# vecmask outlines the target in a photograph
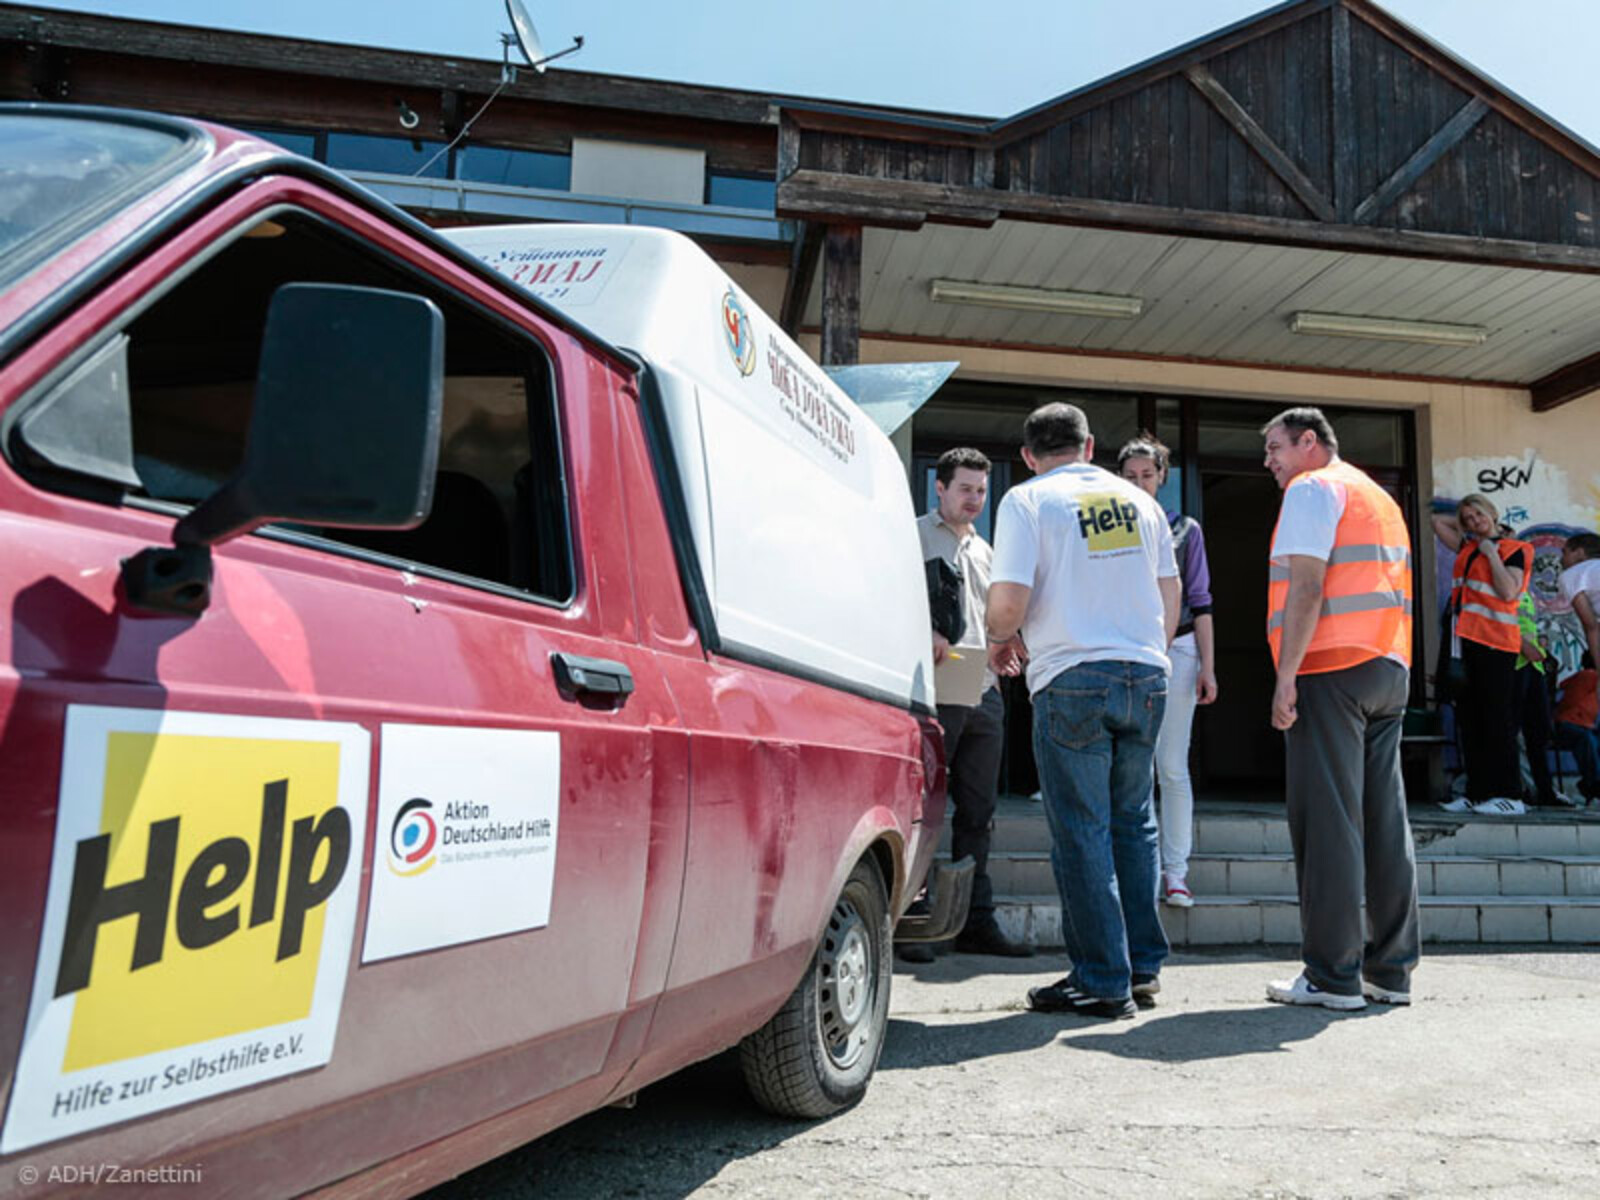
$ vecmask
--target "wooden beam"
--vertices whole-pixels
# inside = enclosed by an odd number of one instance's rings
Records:
[[[802,322],[822,248],[824,226],[812,221],[801,221],[793,245],[784,295],[779,315],[780,326],[792,337],[796,336]]]
[[[1335,208],[1292,158],[1282,150],[1203,64],[1194,64],[1185,69],[1185,75],[1228,123],[1316,217],[1325,222],[1336,221]]]
[[[1299,219],[1209,212],[1138,204],[894,180],[877,180],[802,168],[778,187],[777,209],[779,217],[882,225],[884,213],[894,217],[893,228],[915,228],[924,222],[951,223],[960,215],[967,223],[980,224],[989,219],[1011,219],[1225,240],[1244,240],[1357,253],[1600,274],[1600,248],[1335,224]]]
[[[1495,112],[1532,137],[1548,146],[1592,174],[1600,175],[1600,157],[1592,146],[1573,135],[1530,106],[1522,97],[1502,87],[1438,45],[1418,36],[1416,32],[1368,0],[1339,0],[1349,6],[1354,15],[1384,36],[1403,47],[1466,93],[1483,96]]]
[[[31,43],[71,50],[95,50],[139,60],[256,68],[282,73],[486,93],[499,81],[500,62],[401,52],[342,44],[250,34],[65,11],[0,5],[0,43]],[[771,126],[774,118],[769,94],[645,80],[554,68],[542,74],[525,69],[503,95],[541,101],[657,113],[668,116]],[[285,80],[285,87],[304,92],[303,85]]]
[[[1351,57],[1350,13],[1343,3],[1336,3],[1330,13],[1331,135],[1334,206],[1341,222],[1348,222],[1355,205],[1354,188],[1356,145]]]
[[[780,114],[779,121],[775,170],[775,181],[780,183],[799,167],[802,136],[800,129],[791,118],[784,114]]]
[[[1546,412],[1580,398],[1600,388],[1600,354],[1595,354],[1554,371],[1528,385],[1531,397],[1534,412]]]
[[[1489,111],[1487,103],[1479,97],[1472,97],[1402,165],[1354,210],[1352,221],[1357,224],[1367,224],[1414,185],[1435,163],[1464,139]]]
[[[863,228],[858,224],[831,224],[825,229],[824,246],[821,351],[821,365],[855,365],[859,358],[860,324],[860,274]]]
[[[892,140],[972,147],[993,145],[988,122],[927,116],[904,111],[884,112],[840,106],[819,106],[807,101],[782,101],[781,117],[794,122],[797,127],[811,132],[828,132]]]

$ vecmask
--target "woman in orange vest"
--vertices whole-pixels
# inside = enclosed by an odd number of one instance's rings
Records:
[[[1448,810],[1510,815],[1524,812],[1517,740],[1515,663],[1522,643],[1517,605],[1531,578],[1535,551],[1528,543],[1499,536],[1499,515],[1494,503],[1474,492],[1458,504],[1457,517],[1463,540],[1454,565],[1450,607],[1467,683],[1455,704],[1467,776],[1467,794],[1443,806]]]

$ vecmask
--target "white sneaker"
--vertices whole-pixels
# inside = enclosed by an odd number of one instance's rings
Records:
[[[1408,991],[1396,991],[1383,988],[1368,981],[1363,982],[1363,993],[1367,1000],[1382,1004],[1396,1006],[1408,1006],[1412,1002]]]
[[[1471,806],[1471,812],[1488,815],[1521,815],[1527,813],[1526,804],[1519,798],[1495,797]]]
[[[1165,876],[1163,882],[1163,900],[1168,906],[1182,908],[1191,908],[1194,904],[1194,900],[1185,880],[1170,876]]]
[[[1462,814],[1472,811],[1472,802],[1464,795],[1459,795],[1446,802],[1442,802],[1438,805],[1442,810],[1449,813]]]
[[[1362,995],[1348,995],[1328,992],[1311,983],[1303,973],[1291,981],[1269,982],[1266,987],[1267,998],[1278,1003],[1306,1006],[1319,1006],[1334,1010],[1351,1011],[1364,1009],[1368,1003]]]

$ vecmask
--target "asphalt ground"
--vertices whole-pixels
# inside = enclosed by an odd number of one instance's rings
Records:
[[[852,1110],[812,1125],[778,1120],[757,1112],[744,1095],[736,1058],[726,1054],[644,1090],[635,1108],[593,1114],[429,1194],[434,1200],[627,1197],[1035,1198],[1040,1197],[1600,1197],[1600,949],[1471,948],[1429,954],[1415,977],[1413,1005],[1343,1014],[1266,1003],[1263,984],[1299,970],[1289,947],[1177,954],[1167,963],[1159,1006],[1122,1022],[1026,1012],[1025,989],[1061,975],[1058,955],[1022,961],[951,955],[915,969],[897,965],[888,1041],[868,1097]]]

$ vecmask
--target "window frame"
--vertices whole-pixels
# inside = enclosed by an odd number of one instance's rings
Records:
[[[528,450],[533,450],[536,371],[543,370],[561,508],[555,522],[564,532],[562,548],[568,595],[556,597],[278,525],[263,526],[249,535],[412,574],[562,612],[574,609],[585,599],[586,582],[581,571],[580,532],[572,499],[572,461],[561,376],[553,346],[538,332],[485,304],[478,296],[445,280],[420,254],[407,255],[362,232],[344,215],[317,201],[344,199],[325,195],[296,178],[289,194],[247,206],[172,269],[96,325],[90,334],[41,374],[7,409],[0,427],[0,455],[29,484],[51,493],[175,519],[191,511],[194,505],[131,494],[123,485],[101,477],[56,469],[30,461],[18,452],[17,428],[21,418],[47,397],[81,365],[263,221],[288,213],[314,223],[334,236],[353,243],[377,264],[426,282],[422,295],[448,293],[454,302],[528,352]],[[399,228],[383,226],[390,238],[424,249]],[[364,220],[375,221],[373,214],[356,209]]]

